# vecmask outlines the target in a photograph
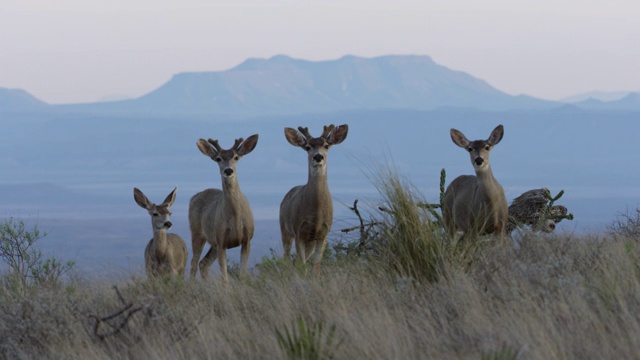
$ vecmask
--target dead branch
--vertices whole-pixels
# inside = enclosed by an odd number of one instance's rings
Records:
[[[94,334],[98,339],[103,340],[118,333],[127,326],[130,319],[134,314],[142,310],[143,306],[134,307],[133,303],[126,301],[116,286],[113,286],[123,307],[111,314],[104,316],[100,316],[91,314],[87,315],[95,321],[94,328]],[[103,323],[109,326],[112,330],[100,332],[100,329]],[[119,321],[110,321],[117,318],[123,318]]]

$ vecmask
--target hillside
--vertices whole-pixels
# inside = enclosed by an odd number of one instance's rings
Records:
[[[370,58],[346,56],[336,60],[322,61],[307,61],[281,55],[266,59],[249,59],[234,68],[223,71],[179,73],[175,75],[166,83],[157,89],[139,98],[119,101],[83,104],[50,105],[49,110],[59,112],[104,114],[168,116],[177,115],[218,115],[238,117],[270,115],[289,115],[307,113],[323,113],[350,110],[405,109],[418,110],[430,110],[440,108],[460,108],[482,110],[542,109],[559,107],[558,103],[534,98],[524,95],[512,96],[494,88],[485,81],[463,72],[452,70],[436,63],[429,56],[393,55]]]
[[[12,89],[0,87],[0,111],[7,112],[20,112],[28,110],[31,111],[41,110],[46,108],[47,104],[41,101],[22,89]]]

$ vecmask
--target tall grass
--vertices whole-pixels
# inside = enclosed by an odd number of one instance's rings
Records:
[[[640,352],[640,238],[618,236],[524,235],[517,247],[495,248],[492,241],[456,245],[445,237],[426,212],[414,205],[421,199],[418,192],[395,176],[386,176],[380,184],[384,205],[390,211],[381,215],[382,225],[373,250],[358,258],[346,257],[324,263],[321,277],[306,276],[279,259],[266,256],[248,278],[231,277],[228,285],[216,279],[204,282],[167,278],[148,280],[137,273],[115,281],[77,278],[63,287],[34,286],[31,292],[16,292],[14,288],[0,285],[0,358],[129,359],[235,359],[312,358],[297,355],[314,354],[314,358],[356,359],[517,359],[636,358]]]
[[[465,272],[479,258],[483,256],[483,251],[492,248],[495,243],[494,239],[486,238],[463,242],[448,238],[439,220],[434,217],[431,211],[417,204],[426,203],[414,186],[399,176],[392,167],[380,167],[375,174],[374,182],[382,198],[383,204],[383,216],[378,237],[371,240],[374,245],[382,260],[401,276],[413,278],[421,281],[434,282],[450,277],[452,273],[459,271]]]

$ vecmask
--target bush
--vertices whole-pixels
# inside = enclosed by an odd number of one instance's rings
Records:
[[[627,211],[623,213],[619,213],[616,219],[612,224],[608,226],[609,232],[613,235],[617,235],[629,238],[640,239],[640,208],[636,208],[635,213],[631,212],[627,209]]]
[[[42,285],[58,285],[63,275],[70,271],[74,265],[73,261],[62,262],[54,257],[48,258],[44,258],[41,250],[36,247],[36,242],[47,235],[40,232],[36,224],[31,231],[26,229],[23,221],[16,222],[11,218],[3,221],[0,225],[0,258],[8,267],[9,271],[5,279],[16,288],[23,290],[35,284]]]

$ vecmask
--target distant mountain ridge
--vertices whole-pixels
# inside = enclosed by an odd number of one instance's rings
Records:
[[[365,58],[349,55],[336,60],[320,61],[309,61],[279,55],[268,59],[252,58],[226,71],[190,72],[176,74],[168,82],[147,94],[135,99],[84,104],[50,105],[40,102],[29,102],[26,98],[4,97],[0,92],[0,111],[47,111],[87,113],[163,116],[186,115],[221,115],[235,117],[270,115],[289,115],[307,113],[321,113],[351,110],[401,109],[430,110],[441,108],[456,108],[497,111],[512,110],[550,109],[561,108],[565,103],[544,100],[524,95],[512,96],[493,87],[485,81],[464,72],[452,70],[436,63],[429,56],[407,55],[390,55],[371,58]],[[579,108],[606,107],[610,102],[602,104],[574,103]],[[635,107],[635,103],[629,102],[626,106]]]
[[[0,111],[13,112],[18,112],[42,109],[46,108],[48,104],[36,98],[27,92],[21,89],[16,89],[0,88]]]

